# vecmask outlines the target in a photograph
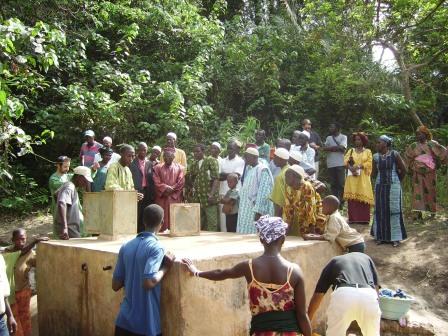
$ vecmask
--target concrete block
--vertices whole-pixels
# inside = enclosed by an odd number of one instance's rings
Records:
[[[39,335],[68,336],[101,336],[113,334],[115,320],[123,294],[113,292],[111,288],[112,275],[119,249],[124,240],[116,241],[103,241],[92,238],[66,240],[39,243],[37,253],[37,281],[39,316]],[[163,336],[196,336],[200,335],[233,336],[247,336],[250,320],[246,281],[242,279],[214,282],[199,278],[191,277],[177,261],[163,281],[162,288],[162,316]],[[240,235],[233,233],[223,233],[201,232],[201,236],[177,237],[160,237],[161,243],[179,258],[190,257],[202,271],[217,268],[227,268],[245,260],[259,256],[263,249],[256,235]],[[321,241],[305,241],[297,237],[287,237],[282,253],[285,258],[300,265],[306,278],[305,286],[308,303],[322,269],[333,256],[340,254],[340,249],[335,245]],[[322,326],[324,321],[323,316],[328,304],[327,296],[317,314],[316,324]]]
[[[97,192],[84,193],[83,197],[83,208],[85,229],[87,233],[96,234],[100,234],[101,239],[112,240],[135,234],[137,231],[137,191],[103,191]]]
[[[200,224],[201,220],[200,213],[200,203],[175,203],[170,205],[170,236],[176,237],[196,235],[200,235]]]

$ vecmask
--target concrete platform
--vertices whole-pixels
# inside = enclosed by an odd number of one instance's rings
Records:
[[[37,275],[39,318],[39,335],[65,336],[86,335],[113,335],[114,323],[123,294],[112,292],[111,283],[113,269],[119,249],[124,240],[116,241],[102,241],[95,238],[85,238],[66,241],[52,241],[39,244],[37,254],[38,271]],[[250,318],[247,295],[247,286],[244,279],[215,282],[188,276],[180,263],[176,263],[163,282],[162,297],[163,336],[230,335],[234,336],[247,335]],[[160,237],[162,244],[178,257],[189,257],[203,270],[230,267],[241,261],[258,256],[263,249],[256,235],[241,235],[230,233],[218,233],[202,232],[200,236],[182,237]],[[321,271],[328,260],[341,252],[337,247],[327,242],[305,241],[296,237],[287,237],[283,250],[283,257],[300,265],[306,277],[306,293],[308,302]],[[328,296],[318,313],[318,323],[322,325],[324,312],[328,303]]]

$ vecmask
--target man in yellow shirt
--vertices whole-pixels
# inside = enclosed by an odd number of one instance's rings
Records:
[[[270,200],[274,203],[275,216],[282,217],[283,209],[285,202],[285,189],[286,191],[285,173],[289,166],[288,164],[289,156],[290,155],[288,150],[284,148],[277,148],[274,153],[273,161],[276,167],[282,168],[280,172],[274,179],[274,184],[272,192],[270,196]]]

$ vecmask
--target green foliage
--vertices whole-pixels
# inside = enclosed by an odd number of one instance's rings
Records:
[[[233,137],[251,143],[255,129],[264,128],[272,144],[279,137],[290,137],[293,130],[298,129],[303,118],[311,118],[314,128],[324,136],[329,122],[340,121],[346,134],[358,130],[368,131],[372,141],[383,132],[394,135],[396,149],[403,150],[414,130],[410,111],[416,111],[424,122],[435,129],[435,135],[445,145],[448,141],[446,110],[448,105],[447,93],[448,8],[438,0],[418,1],[311,1],[185,1],[177,0],[95,1],[89,0],[55,1],[4,0],[0,13],[0,155],[0,182],[5,185],[15,178],[10,166],[19,162],[33,169],[26,172],[43,186],[52,168],[51,164],[23,154],[33,153],[52,159],[62,154],[76,158],[84,129],[93,129],[99,138],[112,135],[115,144],[143,142],[163,145],[166,132],[175,131],[179,137],[179,146],[189,152],[195,143],[218,140],[223,144]],[[373,61],[374,48],[385,45],[397,51],[399,66],[393,70]],[[410,98],[405,94],[408,87]]]
[[[34,208],[46,204],[48,201],[48,193],[47,189],[38,186],[37,182],[32,178],[28,177],[23,167],[16,167],[11,172],[14,178],[4,180],[1,185],[0,192],[3,196],[0,203],[0,208],[3,211],[7,211],[21,214],[29,212]]]

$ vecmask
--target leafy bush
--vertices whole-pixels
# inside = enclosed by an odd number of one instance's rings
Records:
[[[4,178],[1,180],[0,195],[1,202],[0,203],[0,208],[4,211],[8,211],[21,214],[29,212],[35,208],[48,204],[49,197],[47,189],[40,187],[33,178],[28,177],[29,173],[24,170],[24,167],[19,166],[14,168],[12,172],[14,179]]]

